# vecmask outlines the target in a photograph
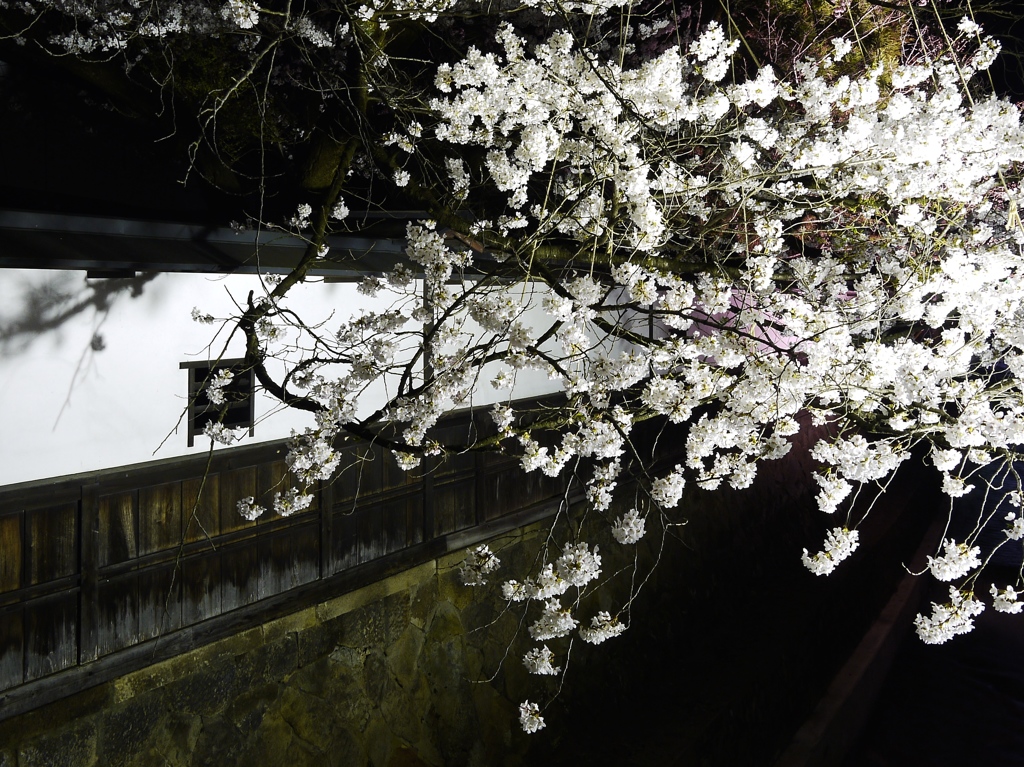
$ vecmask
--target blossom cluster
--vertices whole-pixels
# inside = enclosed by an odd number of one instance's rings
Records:
[[[636,543],[642,538],[646,531],[645,522],[645,518],[641,516],[638,510],[634,508],[630,510],[625,514],[617,519],[612,528],[612,535],[620,544],[627,545]]]
[[[557,675],[561,668],[553,666],[554,653],[545,645],[540,648],[534,648],[527,652],[523,660],[524,665],[530,673],[541,675]]]
[[[933,576],[940,581],[953,581],[961,578],[974,569],[981,565],[980,555],[981,551],[979,547],[970,547],[962,543],[957,543],[952,540],[944,540],[943,545],[945,552],[943,556],[935,558],[928,556],[927,565]]]
[[[488,575],[497,570],[500,565],[500,560],[490,549],[487,545],[480,545],[468,553],[460,569],[463,582],[467,585],[476,586],[486,584]]]
[[[932,615],[927,617],[918,614],[915,619],[915,628],[920,639],[927,644],[942,644],[957,635],[970,632],[973,628],[973,619],[985,609],[984,603],[974,598],[973,592],[963,592],[954,586],[949,586],[950,602],[940,605],[932,602]]]
[[[802,562],[814,575],[827,575],[834,571],[838,564],[852,555],[859,545],[859,531],[836,527],[827,534],[824,550],[809,556],[807,549],[803,549]]]
[[[592,618],[590,627],[580,629],[579,634],[584,641],[597,645],[622,633],[625,629],[624,625],[606,611],[600,611]]]
[[[1011,614],[1019,614],[1024,608],[1024,603],[1017,600],[1022,595],[1009,585],[1004,589],[998,589],[994,583],[990,587],[990,593],[993,598],[993,606],[996,611]]]

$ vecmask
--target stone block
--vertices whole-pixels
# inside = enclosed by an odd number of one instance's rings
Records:
[[[350,647],[384,648],[400,636],[409,621],[409,596],[408,591],[394,594],[358,609],[344,616],[339,644]]]
[[[432,767],[431,763],[424,761],[416,751],[406,746],[402,746],[393,751],[389,760],[387,767]]]
[[[21,745],[18,751],[18,767],[98,767],[98,730],[94,721],[86,720],[64,728],[40,735],[28,742]]]
[[[160,662],[118,678],[112,682],[112,693],[114,702],[120,702],[153,689],[169,684],[193,673],[197,668],[248,652],[264,644],[262,627],[255,627],[179,656]]]
[[[234,659],[234,663],[239,689],[244,690],[264,684],[281,680],[298,668],[298,648],[297,637],[293,632],[250,651]]]
[[[100,714],[99,763],[107,767],[126,767],[133,764],[137,757],[145,752],[150,734],[157,728],[164,711],[158,690],[134,697],[122,703],[110,706]]]
[[[438,583],[436,578],[432,578],[420,584],[411,592],[410,614],[409,618],[411,623],[420,628],[424,628],[438,599]]]
[[[202,727],[197,740],[191,763],[192,767],[220,767],[239,764],[249,749],[250,736],[240,730],[227,720],[220,718],[203,719]],[[274,765],[281,762],[265,762]]]
[[[411,688],[418,674],[418,668],[420,656],[425,640],[424,631],[411,624],[407,624],[401,635],[392,643],[387,648],[385,656],[389,671],[402,688]]]
[[[271,643],[283,638],[287,635],[305,631],[321,623],[315,608],[309,608],[275,620],[261,626],[264,643]]]
[[[335,727],[332,732],[332,743],[331,748],[327,753],[325,763],[330,767],[354,767],[368,764],[369,758],[364,747],[359,740],[349,729],[342,727]]]
[[[143,754],[133,763],[133,767],[164,767],[168,765],[189,764],[196,749],[198,738],[202,728],[202,718],[197,715],[189,715],[171,710],[150,733]]]
[[[427,690],[426,684],[416,685],[409,689],[401,687],[389,673],[384,680],[379,703],[380,713],[392,734],[401,741],[417,744],[432,733],[424,732],[423,713],[429,705],[429,697],[425,695],[417,696],[418,689]]]
[[[396,746],[401,745],[394,742],[394,737],[379,715],[371,719],[364,732],[363,740],[367,753],[369,767],[387,767],[390,757]]]
[[[300,668],[329,656],[342,638],[344,632],[343,617],[337,617],[297,633],[297,664]]]
[[[293,687],[287,687],[283,692],[278,706],[275,712],[292,730],[295,738],[307,746],[305,750],[321,754],[327,753],[333,747],[333,732],[339,725],[339,718],[334,708],[327,701],[305,693]]]
[[[226,718],[242,732],[256,732],[261,725],[266,712],[275,705],[281,693],[281,685],[276,682],[270,682],[242,693],[233,700],[225,711]]]
[[[231,660],[198,668],[194,672],[164,686],[163,697],[170,709],[184,713],[210,716],[223,709],[239,690],[239,676],[234,664]]]

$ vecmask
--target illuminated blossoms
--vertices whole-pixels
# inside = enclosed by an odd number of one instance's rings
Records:
[[[903,464],[925,454],[947,498],[987,498],[986,519],[1005,522],[995,546],[1021,547],[1024,521],[984,486],[983,469],[1020,493],[1017,446],[1024,443],[1024,241],[1018,168],[1024,157],[1020,110],[977,85],[999,48],[969,19],[950,32],[950,47],[903,60],[864,49],[860,33],[820,42],[817,58],[754,65],[728,26],[713,23],[684,35],[675,17],[634,19],[618,2],[522,3],[534,11],[473,9],[493,16],[493,41],[451,35],[444,62],[410,64],[404,38],[429,23],[458,25],[462,6],[450,0],[367,2],[302,16],[277,13],[245,0],[163,7],[92,0],[68,5],[77,22],[46,44],[67,55],[116,52],[189,34],[229,43],[243,64],[239,81],[289,85],[279,73],[316,72],[301,88],[320,102],[295,113],[332,114],[335,123],[302,127],[302,135],[346,136],[332,186],[303,189],[265,229],[305,244],[301,265],[240,304],[234,326],[245,340],[245,366],[277,400],[309,412],[311,425],[288,444],[294,488],[277,488],[272,505],[278,514],[299,513],[340,468],[337,445],[347,434],[389,450],[400,467],[427,471],[433,459],[485,448],[513,454],[525,471],[570,478],[590,525],[602,525],[601,552],[585,528],[557,524],[529,572],[507,574],[500,592],[535,644],[521,658],[526,669],[542,676],[562,673],[574,638],[596,644],[616,637],[631,620],[632,600],[600,611],[594,594],[613,573],[609,547],[621,546],[640,570],[640,554],[686,517],[688,493],[751,486],[764,462],[780,459],[807,425],[817,427],[811,477],[817,508],[835,519],[820,551],[800,557],[810,572],[826,576],[857,550],[862,488],[884,487]],[[406,224],[403,253],[358,283],[369,309],[307,324],[289,294],[363,218],[357,205],[428,212]],[[973,586],[992,550],[973,524],[928,559],[929,574],[950,584],[949,600],[915,622],[922,640],[939,643],[968,630],[984,606]],[[642,465],[631,440],[638,426],[657,417],[686,428],[668,465]],[[464,407],[490,410],[487,429],[442,440],[435,427],[442,415]],[[460,568],[465,583],[482,586],[500,567],[494,552],[479,546]],[[521,404],[528,379],[549,381],[565,398],[544,407]],[[1016,612],[1024,582],[989,591],[996,611]],[[524,731],[545,726],[537,703],[519,707]],[[229,379],[220,375],[206,384],[210,402],[227,401]],[[231,443],[238,435],[214,422],[204,431],[212,441]],[[249,519],[263,511],[245,498],[238,510]],[[241,98],[242,87],[211,100]],[[197,307],[196,322],[215,322]]]

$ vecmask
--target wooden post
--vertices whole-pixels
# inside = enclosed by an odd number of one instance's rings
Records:
[[[319,482],[320,545],[319,568],[319,579],[327,578],[334,573],[333,548],[333,479]]]
[[[426,456],[423,463],[422,490],[422,502],[423,506],[422,523],[422,541],[426,542],[436,537],[434,518],[434,472],[439,468],[441,459],[435,456]]]
[[[98,482],[82,486],[80,506],[80,550],[79,554],[80,572],[79,613],[79,665],[96,659],[98,655],[98,589],[99,487]]]

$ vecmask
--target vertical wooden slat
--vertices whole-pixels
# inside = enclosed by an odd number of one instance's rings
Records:
[[[293,531],[292,538],[294,542],[293,552],[294,572],[294,579],[292,587],[312,582],[319,578],[321,562],[321,550],[322,532],[319,519],[309,524],[305,524]]]
[[[220,614],[222,610],[222,592],[218,585],[221,579],[221,556],[215,552],[208,552],[187,558],[181,564],[182,594],[181,618],[183,625],[191,625]]]
[[[340,455],[339,467],[331,481],[333,501],[339,503],[353,499],[359,491],[360,471],[362,464],[360,457],[363,453],[354,446],[345,446],[338,451]]]
[[[98,564],[102,566],[119,563],[137,557],[135,493],[130,491],[111,495],[107,495],[99,497],[99,541]]]
[[[362,508],[358,511],[359,549],[358,559],[360,563],[370,562],[384,555],[383,540],[383,521],[382,506],[375,504]]]
[[[80,548],[79,557],[81,572],[81,586],[79,594],[79,663],[85,663],[98,657],[98,565],[100,552],[99,507],[98,484],[83,485],[80,506]]]
[[[259,575],[258,542],[255,538],[221,549],[221,610],[225,612],[255,602],[259,597],[258,589]]]
[[[220,534],[220,502],[219,475],[212,473],[204,477],[190,478],[182,482],[182,507],[184,539],[187,543],[211,539]]]
[[[0,518],[0,593],[21,588],[22,584],[23,560],[23,521],[24,515],[21,511],[11,514],[6,514]]]
[[[436,458],[429,458],[426,463],[430,470],[426,471],[423,476],[421,493],[422,503],[422,512],[420,522],[420,542],[426,536],[433,537],[435,528],[435,505],[436,501],[435,494],[435,476],[443,467]]]
[[[142,555],[175,547],[180,544],[182,532],[182,513],[181,482],[172,482],[139,489],[139,554]]]
[[[248,528],[256,528],[256,522],[247,520],[238,513],[237,505],[240,500],[250,497],[257,498],[257,467],[249,466],[220,473],[220,530],[222,534]]]
[[[136,644],[139,640],[139,574],[134,572],[130,572],[104,579],[99,583],[96,638],[96,653],[101,657],[123,648]]]
[[[418,484],[421,480],[422,470],[418,469],[407,471],[400,467],[391,451],[387,450],[381,450],[376,453],[382,465],[382,490],[396,489]]]
[[[265,523],[281,517],[273,512],[275,495],[283,492],[290,487],[289,479],[287,473],[287,467],[284,461],[276,461],[260,464],[258,468],[257,479],[258,496],[257,501],[268,510],[266,514],[258,520],[258,523]]]
[[[479,523],[495,519],[543,499],[547,493],[548,488],[540,482],[539,472],[526,473],[516,464],[508,465],[503,466],[493,466],[489,468],[484,485],[486,489],[477,504]]]
[[[334,512],[333,485],[332,481],[324,481],[320,483],[319,505],[320,531],[319,542],[319,563],[317,577],[321,579],[333,572],[333,548],[332,544]]]
[[[475,483],[474,504],[474,522],[479,523],[484,518],[484,513],[480,507],[489,501],[487,493],[488,489],[488,476],[486,456],[480,453],[474,454],[475,468],[475,475],[476,479]]]
[[[289,588],[294,582],[294,541],[288,534],[278,534],[264,537],[259,540],[259,598],[263,599],[277,594]]]
[[[181,575],[175,564],[170,564],[148,568],[139,572],[138,641],[143,641],[179,629],[182,624]]]
[[[383,480],[383,451],[379,448],[372,446],[360,446],[354,450],[354,465],[352,469],[346,471],[344,477],[349,479],[335,492],[336,500],[349,500],[355,498],[361,498],[381,491]]]
[[[423,541],[423,501],[422,496],[408,496],[386,503],[382,511],[383,521],[384,549],[385,553],[391,553],[419,543]]]
[[[477,481],[475,476],[436,484],[434,492],[435,535],[443,535],[470,527],[475,524],[475,488]]]
[[[77,556],[78,550],[77,529],[78,503],[72,503],[50,508],[36,509],[29,512],[30,584],[36,584],[57,579],[77,573]]]
[[[76,640],[78,635],[78,595],[75,591],[26,603],[24,610],[25,630],[25,682],[60,671],[76,664],[79,654]]]
[[[0,690],[7,689],[21,684],[24,680],[24,663],[25,659],[24,642],[23,609],[21,605],[13,605],[0,611]]]
[[[333,535],[332,543],[334,572],[340,572],[355,566],[359,563],[359,512],[350,510],[348,504],[342,509],[338,509],[334,512]]]

